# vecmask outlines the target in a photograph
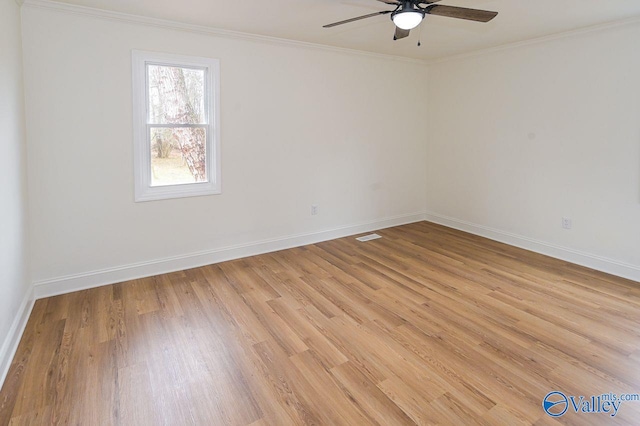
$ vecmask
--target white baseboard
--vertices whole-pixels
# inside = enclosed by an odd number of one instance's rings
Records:
[[[47,297],[129,280],[192,268],[201,266],[290,248],[425,220],[508,244],[625,278],[640,282],[640,267],[611,259],[548,243],[500,230],[433,213],[415,213],[327,230],[267,240],[146,262],[138,263],[35,282],[26,294],[8,334],[0,349],[0,388],[4,382],[36,299]]]
[[[492,228],[433,213],[415,213],[322,231],[291,236],[195,253],[152,261],[133,264],[35,282],[26,294],[8,334],[0,349],[0,388],[4,382],[36,299],[47,297],[129,280],[201,266],[290,248],[425,220],[525,249],[629,279],[640,282],[640,267],[595,255],[556,245]]]
[[[541,241],[504,231],[433,213],[425,213],[425,220],[452,228],[460,230],[514,246],[549,256],[621,277],[640,282],[640,267],[608,258]]]
[[[0,348],[0,389],[5,380],[29,318],[35,301],[33,285],[28,290],[21,304],[14,320],[5,339]]]
[[[35,298],[38,299],[119,282],[197,267],[250,256],[286,249],[347,236],[424,220],[424,212],[404,215],[321,231],[290,236],[200,252],[151,261],[119,266],[106,269],[65,276],[34,282]]]

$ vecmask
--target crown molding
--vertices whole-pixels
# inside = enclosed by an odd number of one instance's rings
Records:
[[[640,16],[623,19],[543,36],[472,51],[433,59],[418,59],[326,45],[242,32],[155,18],[148,17],[58,2],[50,0],[15,0],[18,5],[102,19],[186,32],[217,37],[294,47],[335,52],[345,54],[362,56],[398,62],[402,62],[428,66],[453,61],[461,60],[548,42],[626,26],[640,24]]]
[[[487,48],[463,53],[434,59],[426,61],[428,65],[432,65],[447,62],[466,59],[518,48],[533,45],[584,35],[596,32],[604,31],[620,27],[635,25],[640,24],[640,16],[633,17],[585,27],[534,38]]]
[[[47,0],[15,0],[24,2],[23,7],[51,10],[58,12],[127,23],[167,29],[217,37],[263,43],[310,49],[327,51],[368,57],[397,62],[402,62],[423,65],[427,65],[429,61],[418,59],[377,53],[313,43],[281,38],[235,31],[162,19],[111,11],[83,6],[75,5]]]

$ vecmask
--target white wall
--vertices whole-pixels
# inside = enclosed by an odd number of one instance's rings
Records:
[[[640,35],[638,26],[630,25],[433,64],[428,68],[416,63],[332,50],[213,36],[26,5],[23,12],[27,115],[29,126],[29,194],[31,217],[32,274],[35,284],[66,282],[77,284],[127,278],[130,273],[157,273],[166,265],[152,262],[269,240],[412,215],[428,210],[428,218],[508,241],[640,280],[640,139],[639,54],[633,42]],[[133,187],[130,49],[150,50],[220,58],[222,74],[222,147],[223,195],[134,204]],[[203,256],[169,264],[183,266],[208,260]],[[562,215],[573,219],[572,231],[559,227]],[[310,204],[320,205],[320,215],[310,216]],[[419,82],[429,81],[429,93]]]
[[[402,120],[402,110],[412,117],[426,116],[426,90],[415,82],[426,73],[425,65],[329,50],[225,38],[47,10],[27,5],[23,10],[26,99],[29,128],[29,194],[32,216],[32,274],[36,283],[61,277],[264,240],[331,229],[425,211],[424,127],[419,120]],[[222,195],[142,203],[133,203],[131,48],[219,58],[221,62]],[[311,203],[319,204],[319,216],[310,216]]]
[[[28,279],[27,256],[27,221],[26,192],[26,153],[23,98],[20,10],[15,0],[0,0],[0,127],[1,131],[0,146],[2,153],[0,157],[0,386],[20,333],[19,316],[26,308],[30,284]]]
[[[430,125],[427,148],[427,209],[432,219],[619,273],[640,280],[640,77],[640,24],[632,24],[438,63],[430,67],[429,110]],[[562,216],[572,218],[572,230],[561,229]]]

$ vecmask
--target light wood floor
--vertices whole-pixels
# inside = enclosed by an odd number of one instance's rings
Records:
[[[553,389],[573,395],[640,392],[640,285],[635,283],[439,226],[424,222],[378,231],[385,238],[361,244],[350,237],[310,246],[38,300],[0,396],[0,424],[165,425],[408,424],[640,424],[640,402],[623,402],[617,415],[568,413],[555,420],[543,413],[542,398]]]

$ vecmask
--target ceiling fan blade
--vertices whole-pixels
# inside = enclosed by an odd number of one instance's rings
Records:
[[[376,0],[378,1],[386,4],[393,5],[398,6],[396,5],[401,5],[401,2],[392,0]]]
[[[404,38],[408,36],[409,36],[410,30],[405,30],[398,27],[395,28],[394,40],[396,40]]]
[[[432,5],[427,7],[423,10],[428,14],[475,21],[482,22],[487,22],[494,18],[499,13],[496,12],[466,8],[442,5]]]
[[[377,12],[357,17],[337,22],[329,24],[323,26],[323,28],[329,28],[340,25],[372,17],[380,15],[387,14],[391,13],[393,11],[379,11],[381,12]]]

